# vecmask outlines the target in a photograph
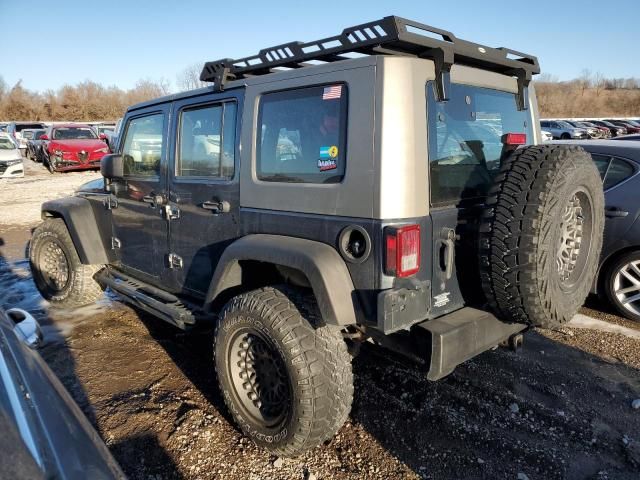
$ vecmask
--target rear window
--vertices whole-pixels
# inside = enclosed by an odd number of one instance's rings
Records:
[[[273,182],[314,183],[339,183],[344,177],[346,165],[346,135],[347,89],[345,84],[333,84],[265,94],[261,100],[259,110],[259,126],[257,144],[257,175],[259,180]]]
[[[15,127],[15,131],[20,132],[25,129],[39,129],[44,127],[43,124],[39,124],[39,123],[34,124],[28,123],[30,124],[16,124]]]
[[[433,81],[427,84],[429,151],[431,182],[431,201],[434,206],[452,205],[468,199],[484,199],[495,176],[499,170],[503,147],[501,140],[503,133],[526,133],[528,143],[532,141],[533,132],[529,119],[528,110],[518,112],[515,93],[457,84],[451,84],[448,102],[436,102]]]

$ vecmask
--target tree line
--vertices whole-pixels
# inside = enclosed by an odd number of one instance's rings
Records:
[[[606,78],[600,73],[593,73],[589,70],[584,70],[580,76],[574,80],[561,82],[551,75],[541,75],[536,78],[535,85],[541,118],[553,118],[562,117],[572,118],[576,117],[587,118],[616,117],[640,117],[640,78]]]
[[[75,85],[65,85],[59,89],[36,92],[23,88],[21,80],[10,87],[0,76],[0,120],[85,121],[114,120],[122,116],[129,105],[155,98],[171,93],[171,84],[166,80],[140,80],[132,89],[124,90],[115,86],[104,86],[88,79]],[[602,74],[584,70],[579,78],[569,81],[560,81],[552,75],[541,75],[536,78],[535,84],[541,117],[619,117],[640,116],[640,78],[605,78]],[[179,91],[195,89],[207,85],[199,80],[200,64],[195,64],[187,67],[176,75],[176,86]]]

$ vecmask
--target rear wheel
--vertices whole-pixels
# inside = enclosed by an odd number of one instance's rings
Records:
[[[601,178],[590,155],[578,146],[545,145],[533,146],[518,150],[505,160],[489,194],[480,233],[480,258],[483,289],[488,302],[499,317],[506,321],[545,327],[553,327],[569,321],[584,301],[592,285],[598,264],[604,223],[604,202]]]
[[[63,219],[52,218],[46,220],[34,230],[30,243],[29,254],[30,265],[35,284],[43,297],[54,304],[67,307],[86,305],[95,302],[102,294],[102,287],[92,278],[102,266],[96,265],[85,265],[81,263]]]
[[[332,437],[347,419],[353,398],[353,379],[350,354],[339,330],[321,323],[320,315],[313,297],[286,287],[267,287],[234,297],[224,308],[216,329],[214,353],[219,384],[226,404],[241,429],[257,444],[278,455],[294,456]]]
[[[625,254],[609,266],[606,271],[603,284],[607,298],[611,304],[619,314],[635,321],[640,322],[640,251]]]
[[[571,138],[570,134],[569,134],[565,132],[565,133],[562,134],[560,138],[564,140],[567,140]]]

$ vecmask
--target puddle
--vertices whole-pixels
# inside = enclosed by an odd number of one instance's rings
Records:
[[[12,308],[20,308],[29,312],[37,319],[41,326],[44,336],[45,343],[54,343],[64,341],[72,332],[75,327],[100,315],[107,314],[123,307],[117,302],[114,294],[109,291],[105,292],[104,296],[94,304],[71,309],[62,309],[52,308],[50,304],[42,298],[33,281],[28,260],[24,258],[9,260],[4,256],[7,249],[6,243],[2,248],[2,255],[0,255],[0,307],[5,309]],[[13,251],[20,250],[14,246]],[[4,231],[2,235],[6,238]]]

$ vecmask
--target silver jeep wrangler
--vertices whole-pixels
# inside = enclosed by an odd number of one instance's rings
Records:
[[[295,455],[332,437],[348,417],[354,392],[351,359],[365,341],[389,347],[419,361],[429,379],[438,380],[466,360],[503,342],[517,344],[530,326],[553,326],[568,321],[582,303],[593,281],[601,246],[604,210],[601,179],[589,155],[577,146],[540,145],[536,100],[530,81],[540,71],[536,57],[502,48],[496,49],[460,40],[451,33],[397,17],[390,17],[346,29],[338,36],[307,43],[294,42],[262,50],[257,56],[206,63],[200,78],[213,86],[131,106],[125,115],[117,147],[101,163],[104,180],[84,185],[75,196],[43,204],[43,223],[34,232],[29,253],[33,275],[41,294],[55,306],[93,303],[107,286],[133,305],[185,330],[201,326],[214,328],[215,373],[227,405],[241,429],[257,443],[280,455]]]

